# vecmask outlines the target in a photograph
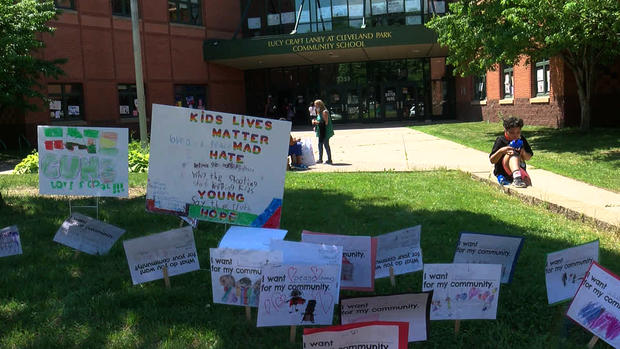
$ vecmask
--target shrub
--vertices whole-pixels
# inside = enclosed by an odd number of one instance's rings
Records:
[[[32,150],[34,151],[30,154],[19,163],[15,166],[14,171],[15,174],[19,174],[38,173],[39,163],[38,151]]]
[[[147,172],[149,163],[149,147],[147,146],[143,148],[139,141],[133,140],[135,141],[130,142],[128,148],[128,160],[129,172],[138,173]]]

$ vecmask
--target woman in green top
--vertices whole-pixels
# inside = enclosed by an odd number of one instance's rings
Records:
[[[313,125],[315,125],[315,131],[318,138],[319,155],[319,159],[316,163],[322,163],[323,153],[323,147],[324,145],[328,158],[325,164],[332,164],[331,149],[330,150],[329,140],[334,134],[332,121],[323,101],[319,99],[314,102],[314,104],[317,116],[316,119],[312,120]]]

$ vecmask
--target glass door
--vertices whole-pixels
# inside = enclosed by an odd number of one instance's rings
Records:
[[[398,97],[400,96],[400,92],[397,86],[392,85],[390,86],[383,86],[382,92],[383,106],[384,117],[386,121],[392,120],[396,120],[400,118],[399,111],[400,101]]]

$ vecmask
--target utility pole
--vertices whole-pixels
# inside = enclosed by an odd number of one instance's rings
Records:
[[[143,147],[147,146],[149,141],[148,140],[146,117],[145,98],[143,76],[142,62],[141,45],[139,25],[138,6],[138,0],[131,0],[130,4],[131,8],[132,32],[133,49],[134,59],[138,105],[139,128],[140,132],[140,140]]]

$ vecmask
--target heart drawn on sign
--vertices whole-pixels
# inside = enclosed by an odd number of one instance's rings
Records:
[[[319,280],[323,273],[323,269],[315,266],[312,266],[310,269],[313,274],[312,281],[316,281]]]
[[[276,311],[278,311],[280,307],[288,301],[286,296],[282,293],[278,292],[272,295],[272,303]]]
[[[332,295],[329,293],[318,293],[316,296],[317,302],[320,304],[323,311],[326,314],[330,313],[333,309],[334,300]]]
[[[288,273],[289,281],[292,282],[297,272],[297,268],[296,268],[292,266],[288,268]]]

